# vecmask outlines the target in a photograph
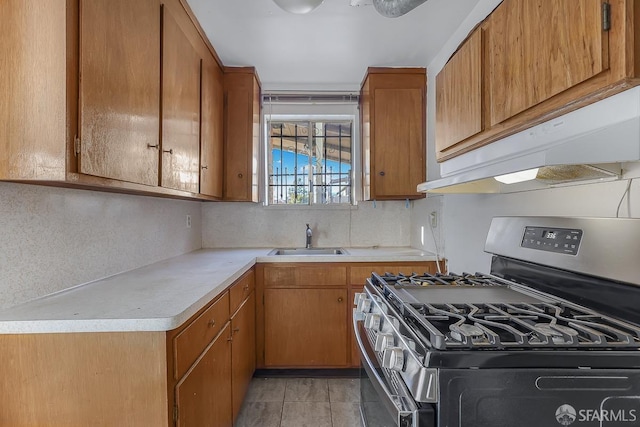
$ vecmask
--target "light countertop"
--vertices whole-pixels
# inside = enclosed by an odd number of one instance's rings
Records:
[[[433,261],[437,258],[432,253],[410,248],[345,248],[348,253],[343,255],[287,256],[269,256],[270,248],[252,249],[204,249],[182,255],[43,297],[0,312],[0,333],[10,334],[23,333],[108,332],[125,331],[169,331],[179,326],[227,288],[257,262],[385,262],[408,261]]]

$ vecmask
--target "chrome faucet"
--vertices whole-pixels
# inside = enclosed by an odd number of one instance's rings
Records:
[[[312,246],[312,231],[309,226],[309,224],[306,224],[306,248],[311,248]]]

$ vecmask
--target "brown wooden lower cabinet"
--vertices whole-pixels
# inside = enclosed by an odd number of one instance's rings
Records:
[[[272,367],[344,367],[347,362],[347,349],[346,320],[348,305],[346,289],[265,289],[264,329],[265,339],[265,365]]]
[[[233,421],[236,422],[237,418],[256,366],[255,347],[256,349],[255,338],[255,294],[253,291],[243,303],[236,313],[231,317],[232,351],[231,374],[232,380],[231,389]],[[211,426],[216,426],[219,424],[211,424]]]
[[[232,347],[230,339],[230,326],[228,321],[221,333],[209,346],[188,372],[177,384],[175,393],[176,409],[175,421],[177,427],[214,426],[232,426],[232,400],[230,391],[232,387],[232,376],[231,372],[232,360]]]
[[[255,300],[253,271],[250,270],[231,286],[234,295],[241,295],[249,289],[249,294],[234,308],[230,302],[230,291],[225,291],[178,328],[167,332],[107,332],[0,335],[0,426],[23,427],[145,426],[164,427],[231,427],[240,407],[255,368]]]
[[[436,272],[435,262],[419,262],[349,263],[288,263],[258,264],[256,268],[257,319],[256,323],[257,367],[265,368],[346,368],[359,366],[359,358],[352,326],[352,315],[355,292],[361,292],[365,282],[372,272],[413,273]]]

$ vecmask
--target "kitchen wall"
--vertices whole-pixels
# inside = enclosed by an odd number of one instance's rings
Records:
[[[355,207],[280,207],[249,203],[210,203],[202,205],[203,247],[210,248],[243,247],[303,247],[305,243],[305,223],[309,223],[313,233],[313,245],[320,247],[335,247],[410,246],[410,219],[411,211],[404,202],[379,202],[361,202]]]
[[[201,203],[157,198],[0,182],[0,310],[44,295],[182,254],[200,248],[202,241],[201,218]],[[192,223],[191,229],[186,227],[186,215],[191,215]]]
[[[491,220],[495,216],[519,216],[523,215],[540,216],[558,216],[625,217],[640,218],[640,179],[633,179],[629,193],[625,194],[629,181],[625,180],[605,183],[591,184],[507,194],[481,194],[429,196],[426,203],[414,206],[412,213],[412,230],[421,227],[428,227],[429,214],[441,203],[442,218],[437,227],[447,245],[443,252],[449,263],[449,270],[458,273],[464,272],[489,271],[491,255],[482,252]],[[430,242],[422,246],[412,239],[412,245],[430,250]]]

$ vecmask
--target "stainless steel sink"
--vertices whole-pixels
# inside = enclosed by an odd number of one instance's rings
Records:
[[[268,255],[302,256],[327,255],[342,255],[349,254],[344,249],[340,248],[279,248],[271,251]]]

